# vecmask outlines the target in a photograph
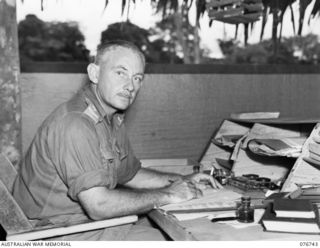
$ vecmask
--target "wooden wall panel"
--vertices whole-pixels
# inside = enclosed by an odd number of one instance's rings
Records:
[[[320,74],[185,74],[147,74],[144,84],[136,101],[129,109],[126,120],[132,144],[137,156],[141,158],[183,158],[198,159],[203,151],[212,134],[224,119],[234,112],[261,111],[280,111],[282,116],[311,117],[320,117],[320,107],[318,103],[320,99]],[[73,74],[25,73],[21,77],[22,95],[22,129],[23,147],[25,151],[42,119],[55,107],[62,101],[67,100],[86,80],[85,74]]]

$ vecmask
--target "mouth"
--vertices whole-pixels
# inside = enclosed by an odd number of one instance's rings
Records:
[[[126,98],[130,100],[132,97],[133,96],[129,93],[125,92],[122,92],[118,93],[118,95],[124,98]]]

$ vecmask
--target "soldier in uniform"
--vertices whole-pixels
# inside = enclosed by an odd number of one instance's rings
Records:
[[[128,42],[122,41],[116,41],[102,44],[98,49],[94,63],[88,65],[88,74],[90,82],[86,85],[69,101],[61,105],[51,113],[39,128],[29,148],[14,186],[14,197],[30,219],[38,220],[39,224],[43,223],[64,224],[89,219],[98,220],[133,214],[143,214],[157,206],[184,201],[201,196],[201,191],[198,186],[199,180],[207,180],[216,188],[221,186],[211,177],[202,173],[186,176],[170,173],[162,173],[141,167],[140,162],[133,153],[125,128],[123,121],[125,111],[134,101],[142,85],[144,77],[145,60],[144,56],[136,46]],[[129,224],[89,232],[64,236],[56,239],[73,240],[165,240],[158,230],[146,225],[135,225]]]

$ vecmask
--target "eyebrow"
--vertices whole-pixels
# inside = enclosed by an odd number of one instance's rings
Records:
[[[128,70],[125,66],[120,65],[113,67],[116,69],[122,69],[126,71],[128,71]],[[144,73],[142,72],[137,72],[139,73],[135,73],[134,76],[140,75],[141,76],[144,78]]]
[[[113,67],[116,69],[122,69],[126,71],[128,71],[128,70],[125,66],[119,65]]]

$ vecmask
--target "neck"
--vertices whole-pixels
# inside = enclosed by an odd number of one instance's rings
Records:
[[[101,97],[96,85],[95,84],[91,84],[91,89],[92,87],[93,91],[97,98],[99,103],[100,103],[101,106],[104,110],[108,118],[109,119],[111,120],[116,112],[117,112],[117,110],[107,104],[105,104],[101,98]]]

